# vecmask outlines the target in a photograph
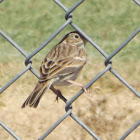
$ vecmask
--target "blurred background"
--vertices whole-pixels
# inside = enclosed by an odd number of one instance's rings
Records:
[[[140,100],[113,75],[109,72],[108,72],[90,87],[91,97],[84,93],[73,104],[73,113],[77,116],[96,134],[103,140],[117,140],[133,125],[140,119]],[[126,40],[130,35],[140,27],[140,7],[135,4],[133,0],[114,1],[110,0],[89,0],[83,2],[73,13],[73,22],[77,25],[89,36],[109,55]],[[19,136],[22,140],[34,140],[40,138],[65,112],[65,105],[63,101],[59,100],[59,103],[55,102],[55,96],[49,89],[42,99],[37,109],[29,108],[21,109],[21,105],[34,88],[38,79],[29,71],[20,78],[0,95],[0,120],[4,123]],[[17,0],[5,0],[0,5],[0,30],[4,31],[11,38],[29,54],[45,42],[65,21],[65,12],[56,4],[51,0],[46,1],[28,0],[21,1]],[[140,35],[139,33],[131,42],[112,59],[113,64],[112,67],[129,83],[140,93]],[[0,35],[0,87],[2,87],[17,74],[25,68],[24,62],[25,58],[10,44]],[[67,140],[92,140],[92,137],[72,119],[69,117],[59,125],[45,140]],[[84,84],[86,84],[105,68],[104,63],[105,59],[93,46],[88,43],[86,47],[88,55],[88,62],[81,72],[76,82],[80,81]],[[69,25],[54,39],[42,50],[32,58],[32,65],[35,70],[38,71],[42,60],[52,47],[56,45],[63,37],[66,33],[75,30]],[[69,87],[61,87],[60,89],[65,97],[69,100],[81,89],[79,87],[71,86]],[[140,140],[140,126],[135,131],[128,136],[127,140]],[[14,139],[0,126],[0,140],[10,140]],[[76,0],[68,0],[70,1],[60,0],[67,8],[71,8],[75,4]]]

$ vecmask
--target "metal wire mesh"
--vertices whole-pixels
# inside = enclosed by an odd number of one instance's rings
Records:
[[[94,78],[85,86],[86,88],[87,89],[101,77],[107,72],[110,71],[113,75],[119,79],[122,84],[123,84],[130,90],[139,98],[140,98],[140,93],[135,89],[119,74],[118,74],[116,70],[112,68],[112,63],[111,59],[117,54],[136,36],[137,36],[140,31],[140,28],[133,32],[120,46],[109,55],[103,50],[102,50],[100,46],[99,46],[88,36],[75,24],[73,23],[72,19],[72,15],[71,13],[85,0],[81,0],[76,3],[73,7],[69,9],[58,0],[54,0],[55,3],[62,9],[66,12],[65,16],[66,22],[56,31],[52,34],[48,40],[47,40],[40,46],[34,51],[30,54],[28,54],[17,44],[4,32],[0,30],[0,35],[2,36],[15,48],[25,57],[25,66],[26,66],[23,70],[7,83],[0,89],[0,93],[1,93],[5,90],[19,78],[25,73],[30,70],[37,78],[39,78],[39,74],[32,68],[32,60],[31,62],[32,57],[38,53],[41,50],[52,40],[66,27],[69,25],[70,25],[87,39],[89,43],[99,51],[105,58],[105,69],[104,69]],[[63,96],[60,97],[66,104],[65,108],[66,112],[63,116],[56,121],[57,122],[38,139],[41,140],[42,140],[46,138],[55,128],[69,116],[74,120],[88,132],[94,139],[99,140],[101,139],[93,132],[93,131],[89,129],[90,128],[76,116],[72,113],[72,105],[75,100],[83,93],[83,90],[80,90],[78,93],[69,100],[68,100]],[[140,121],[138,121],[119,139],[122,140],[123,140],[131,133],[140,125]],[[11,130],[1,121],[0,124],[14,139],[20,140],[20,138],[14,134],[15,133]],[[134,0],[135,3],[139,6],[140,6],[140,2],[138,0]],[[1,3],[2,1],[2,0],[0,1]]]
[[[135,3],[140,6],[140,1],[136,0],[134,0]]]
[[[4,0],[0,0],[0,4],[2,1]]]
[[[4,123],[0,121],[0,125],[12,136],[17,140],[21,140],[12,130],[7,127]]]

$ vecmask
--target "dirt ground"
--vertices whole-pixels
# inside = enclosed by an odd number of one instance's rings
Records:
[[[140,100],[128,89],[109,72],[108,72],[90,88],[90,96],[84,93],[72,104],[73,110],[73,114],[83,121],[100,139],[105,140],[116,140],[120,139],[122,135],[140,119]],[[65,103],[61,100],[58,101],[60,103],[54,102],[56,96],[49,89],[42,99],[37,109],[30,108],[28,107],[24,109],[20,108],[22,104],[27,97],[33,89],[36,83],[37,79],[29,72],[28,72],[18,80],[0,95],[0,120],[18,136],[23,140],[37,140],[65,113]],[[55,140],[57,137],[57,140],[92,140],[93,138],[80,126],[70,117],[67,117],[45,140]],[[81,89],[74,86],[64,87],[60,88],[63,94],[67,99],[71,99],[73,95]],[[140,140],[140,127],[139,127],[125,139],[127,140]],[[10,135],[0,126],[0,140],[13,140],[14,138]],[[76,81],[82,81],[85,83],[89,80],[84,76],[84,72],[89,68],[87,67],[81,72],[80,76]],[[96,73],[88,72],[95,77]],[[91,77],[88,73],[86,77]],[[107,86],[106,83],[110,83]],[[28,77],[28,81],[26,80]]]

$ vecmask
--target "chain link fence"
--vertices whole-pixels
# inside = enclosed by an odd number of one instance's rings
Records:
[[[38,53],[41,50],[52,40],[66,27],[70,25],[87,39],[89,43],[99,51],[105,58],[105,62],[104,62],[106,67],[94,78],[87,84],[85,85],[86,89],[90,88],[90,86],[103,76],[106,72],[110,71],[113,75],[119,79],[122,84],[123,84],[130,90],[139,98],[140,98],[140,93],[127,82],[122,76],[118,74],[116,70],[112,68],[112,63],[111,59],[123,49],[130,41],[134,39],[135,35],[136,37],[140,31],[140,28],[133,32],[120,46],[109,55],[104,51],[88,36],[74,23],[73,24],[72,18],[73,18],[71,13],[85,0],[81,0],[76,3],[73,7],[69,9],[58,0],[54,0],[55,3],[62,9],[66,12],[65,17],[66,20],[62,26],[50,36],[51,37],[47,40],[40,46],[34,51],[30,54],[28,54],[17,44],[4,32],[0,30],[0,35],[2,36],[15,48],[25,57],[25,65],[26,67],[12,79],[7,83],[0,89],[0,93],[1,93],[5,90],[11,85],[19,78],[25,73],[30,70],[38,79],[40,75],[36,72],[32,66],[32,57]],[[69,116],[84,129],[95,139],[97,140],[101,140],[89,127],[76,116],[73,114],[72,109],[72,105],[75,100],[80,96],[82,95],[83,91],[84,90],[80,90],[78,93],[69,100],[68,101],[65,97],[61,95],[60,97],[66,104],[65,108],[66,112],[63,116],[57,120],[55,124],[40,137],[39,140],[43,140],[44,139],[62,122]],[[0,120],[0,125],[14,138],[18,140],[22,140],[18,136],[1,121]],[[138,121],[119,139],[123,140],[131,133],[140,125],[140,121]],[[135,3],[139,6],[140,6],[140,1],[136,0],[134,0]],[[3,0],[0,1],[1,3]]]

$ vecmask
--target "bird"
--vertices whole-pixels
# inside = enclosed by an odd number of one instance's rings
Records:
[[[53,86],[68,86],[72,84],[79,86],[86,92],[87,92],[83,84],[74,81],[77,79],[77,78],[81,70],[86,63],[87,61],[87,54],[85,48],[87,41],[78,31],[72,31],[65,35],[61,41],[55,46],[50,50],[42,62],[40,68],[40,77],[34,89],[25,101],[21,107],[22,108],[26,107],[27,106],[35,108],[37,107],[40,101],[46,90],[50,88],[50,89],[55,87]]]

